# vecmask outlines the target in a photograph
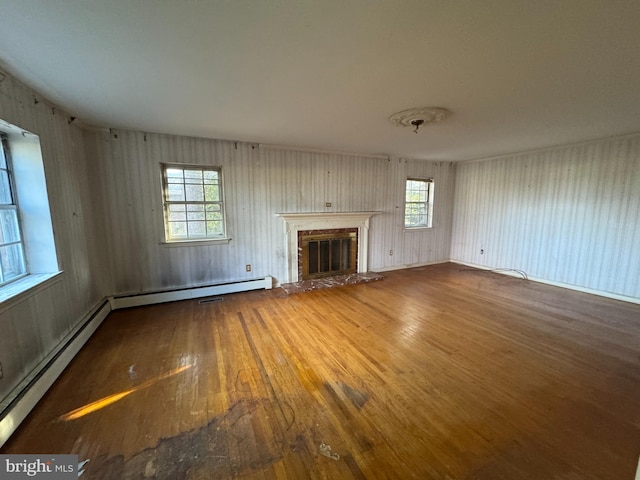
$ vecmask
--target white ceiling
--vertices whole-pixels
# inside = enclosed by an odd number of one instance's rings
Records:
[[[437,160],[463,160],[640,131],[640,0],[467,0],[0,0],[0,65],[88,125],[355,152],[389,154]],[[412,133],[411,129],[393,126],[386,119],[402,109],[429,106],[445,107],[453,113],[445,122]]]

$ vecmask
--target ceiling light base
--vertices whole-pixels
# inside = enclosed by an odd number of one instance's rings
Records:
[[[389,122],[396,126],[411,127],[417,132],[417,128],[433,124],[438,123],[447,118],[450,113],[447,109],[439,107],[425,107],[409,109],[399,112],[389,117]]]

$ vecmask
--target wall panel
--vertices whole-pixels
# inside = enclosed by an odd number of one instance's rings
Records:
[[[82,132],[72,121],[68,114],[56,108],[39,95],[7,74],[0,75],[0,119],[39,135],[59,266],[64,272],[58,281],[25,297],[22,302],[0,305],[0,362],[2,362],[4,378],[0,382],[0,406],[14,389],[105,296],[111,289],[109,269],[106,259],[101,203],[95,194],[92,160],[85,152]]]
[[[287,262],[284,223],[277,213],[316,212],[381,211],[371,221],[370,269],[379,270],[448,260],[450,244],[454,167],[449,164],[411,160],[298,150],[244,143],[115,130],[110,132],[88,134],[87,142],[98,152],[107,216],[109,252],[113,267],[115,294],[132,293],[247,279],[270,275],[278,281],[286,279]],[[164,246],[160,162],[222,166],[223,171],[228,232],[231,240],[227,245]],[[417,232],[405,232],[403,228],[403,194],[406,176],[434,177],[436,181],[436,209],[434,228]],[[252,272],[245,272],[245,264],[252,264]]]
[[[512,268],[522,270],[534,278],[626,297],[640,298],[640,240],[640,135],[635,135],[577,145],[519,154],[458,165],[456,184],[451,257],[457,261],[493,268]]]

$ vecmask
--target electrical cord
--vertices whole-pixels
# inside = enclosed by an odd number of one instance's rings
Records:
[[[522,276],[522,279],[529,280],[528,275],[523,271],[518,269],[506,268],[489,269],[475,268],[465,268],[457,270],[461,272],[465,271],[485,273],[491,273],[510,272],[514,272]]]

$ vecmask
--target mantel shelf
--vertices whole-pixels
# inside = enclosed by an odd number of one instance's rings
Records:
[[[384,213],[380,211],[366,211],[364,212],[302,212],[280,213],[276,213],[276,215],[285,218],[298,219],[302,218],[341,217],[360,217],[369,218],[374,215]]]

